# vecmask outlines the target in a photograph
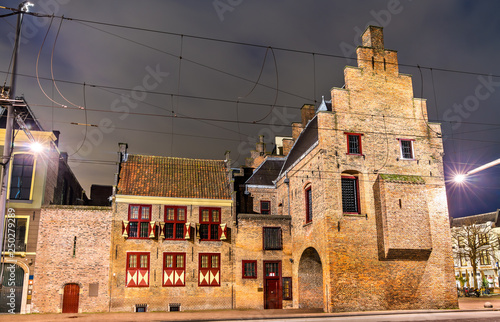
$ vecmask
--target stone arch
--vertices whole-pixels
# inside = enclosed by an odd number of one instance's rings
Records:
[[[323,269],[321,259],[319,253],[312,247],[305,249],[301,256],[299,264],[298,273],[299,308],[324,308],[324,303]]]

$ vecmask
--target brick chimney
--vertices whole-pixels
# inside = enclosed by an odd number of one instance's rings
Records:
[[[259,135],[259,140],[256,144],[256,150],[260,155],[264,155],[266,151],[266,144],[264,142],[264,135]]]
[[[367,27],[362,36],[362,45],[357,48],[357,53],[358,67],[378,73],[385,73],[391,76],[396,76],[399,74],[397,57],[397,52],[393,50],[388,50],[384,48],[384,44],[383,27],[371,26],[371,25]]]
[[[314,105],[306,104],[304,104],[301,108],[302,128],[306,128],[305,127],[307,124],[315,115],[316,110]]]

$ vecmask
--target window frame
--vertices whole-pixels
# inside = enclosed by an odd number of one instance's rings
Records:
[[[221,285],[221,253],[199,253],[198,270],[198,286],[201,287],[220,287]],[[208,284],[200,284],[202,283],[201,278],[202,270],[206,270],[213,274],[213,270],[214,271],[218,272],[218,284],[212,284],[211,284],[209,280]],[[202,266],[202,256],[209,256],[207,264],[210,266],[205,268],[200,267]],[[218,267],[216,268],[212,267],[213,263],[213,256],[217,256],[218,258]],[[212,282],[212,283],[216,280],[214,279]]]
[[[342,208],[343,214],[361,214],[360,196],[359,185],[359,180],[357,176],[347,175],[341,175],[341,191],[342,197],[341,195],[342,204]],[[356,200],[356,204],[357,212],[354,212],[344,211],[344,198],[342,186],[342,180],[354,180],[355,186]]]
[[[257,279],[258,274],[257,269],[257,260],[242,260],[242,278],[245,279]],[[248,276],[244,273],[246,273],[246,264],[252,264],[252,265],[254,269],[254,275],[248,275]]]
[[[152,205],[134,204],[130,204],[128,210],[128,221],[129,221],[127,229],[128,239],[149,239],[149,231],[150,223],[152,220]],[[147,223],[148,227],[148,231],[146,235],[148,235],[146,237],[142,237],[140,236],[141,228],[141,223]],[[132,207],[139,207],[138,219],[131,219],[131,213]],[[137,223],[137,236],[133,237],[131,237],[131,223],[134,223],[132,222]],[[149,217],[147,220],[142,218],[142,209],[144,208],[149,208]]]
[[[491,265],[491,261],[490,259],[489,252],[487,250],[483,250],[479,252],[480,264],[481,265],[486,266]]]
[[[312,187],[313,186],[309,185],[304,189],[305,195],[305,215],[306,213],[305,220],[305,224],[309,223],[313,221],[313,208]]]
[[[150,252],[127,252],[126,255],[126,264],[125,283],[125,287],[149,287],[150,285],[150,275],[151,263]],[[139,285],[139,284],[132,286],[128,285],[127,279],[128,279],[129,272],[137,272],[140,270],[147,270],[147,285]],[[130,268],[130,259],[131,255],[133,255],[137,256],[137,262],[138,266],[134,268]],[[147,268],[144,268],[140,267],[140,264],[141,256],[147,255]]]
[[[10,168],[8,190],[8,200],[17,201],[29,201],[33,199],[33,193],[35,174],[36,161],[36,157],[33,153],[19,152],[13,154],[11,163]],[[25,181],[21,179],[21,184],[16,190],[22,191],[23,185],[29,185],[29,196],[26,198],[12,198],[13,186],[14,179],[20,176],[14,176],[14,168],[16,165],[16,158],[25,157],[29,155],[32,159],[31,169],[31,173],[29,183],[22,183]],[[23,163],[21,167],[21,174],[20,178],[26,178],[29,177],[24,175],[25,167],[30,166],[24,164],[24,158]]]
[[[187,206],[173,206],[167,205],[165,206],[164,207],[164,222],[165,224],[163,229],[164,237],[165,240],[184,240],[185,238],[185,228],[187,221]],[[172,238],[167,238],[167,224],[173,224],[173,227]],[[174,209],[174,220],[167,220],[168,210],[169,209]],[[178,219],[179,209],[183,209],[184,211],[184,220],[182,221]],[[178,238],[177,233],[178,225],[182,225],[182,236]]]
[[[186,279],[186,253],[180,252],[163,252],[163,260],[162,267],[163,265],[162,287],[185,287]],[[183,277],[182,284],[176,284],[175,280],[174,279],[174,284],[170,285],[166,285],[165,277],[165,273],[167,272],[171,272],[173,271],[175,275],[177,273],[178,275],[181,270],[183,274]],[[169,256],[173,256],[173,260],[172,261],[174,265],[174,267],[167,267],[166,264],[166,257]],[[183,256],[183,267],[179,267],[177,266],[178,262],[178,256]]]
[[[261,214],[270,215],[271,213],[271,201],[267,200],[261,200],[260,203],[260,212]],[[268,206],[267,210],[264,209],[263,204],[266,204],[267,202]]]
[[[199,216],[200,230],[199,234],[200,238],[200,241],[220,241],[220,226],[221,222],[222,212],[221,208],[215,207],[200,207],[199,210]],[[208,238],[202,238],[202,225],[208,225]],[[202,218],[203,214],[203,210],[208,210],[209,212],[209,221],[203,221]],[[216,210],[219,212],[219,216],[218,221],[214,221],[213,218],[213,211]],[[212,237],[213,226],[217,226],[217,238],[212,238],[213,236]]]
[[[282,292],[283,292],[282,296],[282,300],[293,300],[293,290],[292,277],[282,277]],[[288,291],[289,289],[289,294],[286,294],[286,285],[289,284]],[[287,295],[289,296],[286,296]]]
[[[344,132],[345,136],[346,134],[347,148],[347,155],[363,155],[362,150],[362,138],[363,134],[362,133],[358,133]],[[358,137],[358,153],[352,152],[351,153],[350,144],[350,136]]]
[[[415,160],[414,139],[405,139],[399,138],[398,141],[399,141],[400,151],[400,155],[402,160]],[[410,146],[410,148],[411,158],[408,158],[404,157],[403,149],[403,145],[402,142],[409,142]]]
[[[282,251],[283,249],[283,239],[282,228],[280,227],[263,227],[262,230],[262,236],[263,246],[262,244],[263,250],[277,250]],[[266,235],[266,230],[274,230],[279,231],[279,248],[268,248],[268,242],[267,244],[266,239],[267,233]]]

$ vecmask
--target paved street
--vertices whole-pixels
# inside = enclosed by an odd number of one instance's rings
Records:
[[[292,320],[296,322],[311,321],[315,322],[328,321],[455,321],[500,321],[500,295],[476,298],[459,298],[460,309],[443,311],[438,310],[420,311],[386,311],[342,313],[323,313],[316,310],[225,310],[182,312],[122,313],[80,314],[40,314],[16,315],[14,319],[12,315],[0,315],[0,321],[32,322],[39,321],[43,322],[54,321],[156,321],[222,321],[251,320],[255,322],[262,321],[287,321]],[[489,302],[493,305],[493,309],[484,309],[485,302]]]

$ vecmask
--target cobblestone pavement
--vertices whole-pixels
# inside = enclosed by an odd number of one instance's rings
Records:
[[[0,321],[32,322],[39,321],[47,322],[50,321],[72,321],[76,322],[81,321],[129,321],[133,322],[142,321],[202,321],[259,319],[274,318],[286,320],[302,317],[343,316],[381,315],[399,313],[437,312],[437,310],[427,311],[387,311],[365,312],[339,313],[323,313],[319,310],[293,309],[285,310],[224,310],[202,311],[180,312],[161,312],[139,313],[105,313],[93,314],[89,313],[79,314],[37,314],[17,315],[14,317],[9,314],[4,314],[0,315]],[[477,298],[473,297],[469,298],[459,297],[459,304],[460,310],[493,310],[484,308],[484,304],[488,302],[492,304],[494,310],[500,310],[500,295],[494,295]]]

